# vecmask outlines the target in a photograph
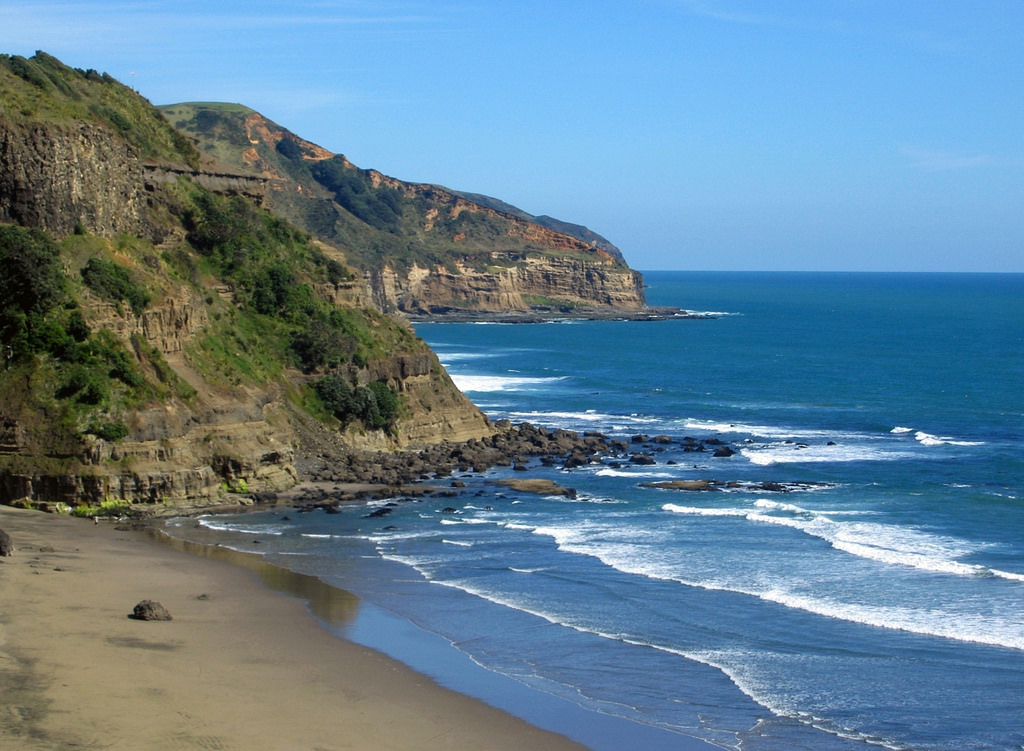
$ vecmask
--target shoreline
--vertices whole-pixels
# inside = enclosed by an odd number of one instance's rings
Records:
[[[99,522],[0,505],[0,526],[14,539],[15,557],[0,558],[0,700],[0,738],[18,739],[26,751],[99,744],[112,749],[244,748],[459,749],[463,748],[614,751],[638,745],[651,751],[714,748],[697,738],[589,710],[481,668],[452,645],[320,579],[271,564],[259,555],[171,535],[160,526],[167,518],[288,508],[299,513],[405,495],[447,495],[453,471],[504,465],[520,469],[521,456],[539,456],[541,464],[586,463],[605,451],[620,455],[664,443],[665,437],[634,436],[631,442],[501,421],[493,439],[409,455],[394,484],[354,479],[306,480],[286,491],[251,496],[246,503],[187,508]],[[128,617],[135,603],[157,599],[175,618],[169,623],[138,622]],[[216,730],[212,742],[190,740],[195,723]],[[340,747],[324,727],[356,732]],[[141,690],[134,666],[141,663],[153,672]],[[435,468],[430,477],[418,474],[424,464]],[[257,714],[252,727],[238,716]],[[279,711],[262,715],[265,701]],[[505,482],[529,483],[528,476]]]
[[[698,738],[589,709],[569,700],[527,686],[512,678],[482,666],[443,636],[422,629],[406,619],[354,594],[311,575],[300,573],[267,561],[262,554],[245,552],[184,534],[176,535],[166,530],[147,527],[146,532],[161,542],[186,553],[225,561],[250,569],[268,589],[303,600],[320,625],[341,640],[359,645],[395,660],[415,673],[439,685],[517,718],[536,728],[554,733],[590,751],[620,751],[625,748],[642,748],[646,751],[703,751],[718,748]],[[366,504],[365,500],[347,500],[344,504]],[[250,509],[268,511],[268,507]]]
[[[578,310],[535,309],[527,311],[514,311],[496,312],[455,309],[438,311],[427,314],[405,313],[405,317],[412,323],[499,323],[510,324],[545,323],[575,321],[636,321],[697,320],[714,319],[718,316],[667,306],[647,306],[639,309],[605,308],[582,308]]]
[[[184,551],[143,531],[0,506],[0,525],[13,539],[15,555],[0,559],[0,739],[8,739],[27,751],[96,746],[112,749],[219,749],[344,748],[357,749],[541,749],[549,751],[579,751],[585,747],[480,701],[443,687],[396,660],[338,636],[322,625],[351,618],[359,599],[319,581],[257,560],[248,565],[217,548]],[[171,612],[172,621],[140,621],[127,617],[135,604],[147,598],[159,601]]]

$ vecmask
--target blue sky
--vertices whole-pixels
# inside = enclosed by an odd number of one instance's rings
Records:
[[[0,2],[0,52],[29,56],[41,48],[72,66],[106,71],[158,104],[186,101],[240,101],[310,141],[395,177],[492,195],[528,211],[586,225],[617,244],[635,269],[997,271],[1024,272],[1024,3],[1016,0],[328,0],[304,2],[153,0],[98,2]]]

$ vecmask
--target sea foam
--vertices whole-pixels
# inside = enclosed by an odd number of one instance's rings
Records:
[[[869,444],[837,445],[815,445],[785,443],[742,448],[739,453],[755,465],[768,466],[779,464],[887,461],[894,461],[911,458],[915,456],[912,452],[896,448]]]
[[[465,392],[529,391],[541,389],[559,381],[565,380],[565,377],[533,377],[511,376],[475,375],[464,375],[452,374],[452,378],[458,388]]]
[[[963,576],[999,576],[1003,578],[1017,578],[1016,576],[974,564],[963,563],[957,560],[977,552],[980,548],[965,541],[931,534],[914,528],[860,521],[837,521],[827,514],[791,504],[759,498],[752,509],[744,507],[706,508],[665,504],[662,509],[671,513],[704,516],[727,516],[742,517],[751,522],[787,527],[826,541],[836,550],[861,558],[888,565],[909,567],[925,571]]]
[[[884,629],[897,630],[948,639],[1024,650],[1024,625],[1011,619],[993,618],[991,614],[979,612],[959,612],[954,609],[905,607],[891,604],[879,605],[843,601],[831,596],[819,596],[794,591],[780,582],[757,585],[736,580],[694,579],[684,575],[673,560],[649,550],[647,555],[640,554],[636,545],[611,543],[597,540],[593,526],[581,525],[572,528],[556,527],[537,527],[533,533],[551,537],[562,551],[590,556],[623,573],[678,583],[703,589],[741,594],[817,615]],[[556,615],[503,597],[496,597],[475,586],[471,592],[494,602],[536,614],[552,622],[584,630],[569,617]],[[676,508],[680,510],[694,511],[703,515],[736,516],[723,508],[719,514],[705,509]],[[470,589],[450,582],[438,582],[470,591]]]

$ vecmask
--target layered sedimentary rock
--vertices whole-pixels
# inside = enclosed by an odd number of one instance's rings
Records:
[[[0,221],[44,229],[58,236],[70,234],[76,230],[102,234],[124,233],[143,236],[149,227],[145,217],[147,203],[142,163],[135,148],[98,125],[82,122],[62,126],[40,123],[16,124],[0,119]]]
[[[481,315],[538,311],[608,313],[637,311],[646,308],[641,275],[627,266],[619,249],[589,229],[547,217],[535,217],[496,199],[422,183],[405,182],[372,169],[360,169],[344,156],[302,139],[256,112],[234,105],[204,103],[171,105],[162,109],[177,127],[238,171],[249,170],[268,181],[267,206],[305,229],[335,249],[363,274],[372,302],[379,310],[415,316]]]
[[[415,265],[405,273],[386,267],[368,275],[376,304],[383,309],[395,309],[414,316],[442,315],[461,312],[471,314],[523,312],[547,308],[562,312],[574,310],[592,311],[604,308],[622,311],[642,310],[645,306],[641,276],[632,270],[597,261],[547,255],[509,254],[494,253],[492,259],[496,268],[480,269],[458,262],[451,268],[443,266],[424,268]]]
[[[261,384],[224,384],[207,379],[196,343],[212,331],[211,310],[230,313],[233,291],[225,287],[204,287],[198,271],[192,280],[168,275],[166,257],[190,252],[181,225],[173,225],[173,187],[183,180],[223,194],[242,196],[258,206],[266,200],[267,180],[219,169],[196,169],[144,160],[138,149],[102,123],[72,119],[67,122],[37,121],[20,110],[0,108],[0,222],[45,230],[58,239],[75,234],[140,238],[133,250],[117,251],[115,239],[109,241],[118,265],[147,283],[153,298],[139,313],[102,299],[81,285],[78,268],[65,261],[65,275],[78,286],[78,304],[91,331],[110,330],[137,359],[136,367],[154,382],[163,381],[173,394],[160,403],[141,404],[122,417],[128,435],[107,440],[82,432],[80,439],[55,441],[50,421],[61,405],[50,402],[54,412],[40,411],[33,382],[6,380],[0,406],[0,502],[94,504],[109,499],[175,505],[235,502],[251,491],[282,489],[298,481],[297,456],[309,451],[304,427],[312,418],[300,408],[300,390],[315,376],[284,367],[282,375]],[[325,430],[341,450],[371,447],[394,450],[454,439],[487,436],[494,431],[484,415],[459,392],[427,346],[409,335],[409,350],[385,352],[351,368],[356,382],[383,381],[400,396],[403,408],[392,430]],[[369,306],[368,287],[354,274],[350,280],[318,284],[315,292],[338,307]],[[76,75],[51,62],[49,70],[71,77]],[[76,77],[73,85],[88,86]]]

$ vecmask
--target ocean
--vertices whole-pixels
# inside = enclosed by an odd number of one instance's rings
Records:
[[[171,520],[169,534],[252,552],[358,595],[357,612],[324,623],[339,634],[390,653],[443,683],[575,738],[597,751],[715,747],[749,751],[887,749],[1024,749],[1024,275],[938,274],[645,272],[648,302],[709,314],[706,318],[653,321],[569,321],[534,324],[423,323],[416,326],[460,386],[490,417],[621,437],[655,463],[635,464],[625,454],[572,470],[531,465],[530,474],[576,489],[576,498],[529,495],[494,483],[514,474],[510,467],[434,481],[446,494],[399,501],[385,517],[367,516],[384,501],[342,507],[339,514],[268,512]],[[730,457],[695,450],[685,438],[722,440],[735,451]],[[648,485],[675,480],[709,480],[717,490],[693,492]]]

